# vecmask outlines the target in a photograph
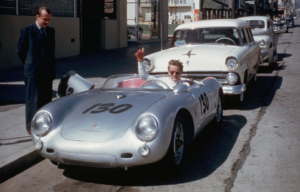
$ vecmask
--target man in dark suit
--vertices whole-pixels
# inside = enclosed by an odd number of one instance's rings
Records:
[[[35,113],[43,106],[48,103],[52,101],[52,83],[56,76],[55,55],[55,32],[54,28],[48,26],[50,22],[51,18],[51,11],[46,7],[41,7],[37,10],[36,19],[36,23],[26,26],[21,29],[18,43],[17,52],[20,59],[24,66],[24,72],[26,91],[26,127],[27,131],[31,136],[31,121]]]

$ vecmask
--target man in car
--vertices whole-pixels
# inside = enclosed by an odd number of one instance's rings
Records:
[[[239,43],[239,39],[236,38],[233,33],[233,29],[225,29],[225,37],[232,39],[236,45],[237,45],[241,44]],[[232,42],[231,40],[230,42]]]
[[[185,40],[184,38],[186,44],[194,43],[198,41],[198,35],[196,30],[189,30],[191,31],[187,31],[187,36],[186,34]]]
[[[144,55],[144,48],[142,48],[135,53],[135,55],[138,61],[138,72],[142,79],[147,80],[159,80],[165,83],[168,87],[172,89],[178,84],[184,84],[188,86],[190,86],[190,85],[186,80],[188,79],[182,78],[181,80],[181,75],[183,71],[183,63],[178,60],[171,60],[169,61],[168,70],[169,77],[158,77],[151,75],[148,74],[145,69],[142,63]]]

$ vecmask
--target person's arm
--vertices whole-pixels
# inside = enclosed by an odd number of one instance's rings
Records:
[[[17,53],[23,65],[25,64],[25,62],[27,55],[29,43],[29,39],[28,34],[26,27],[23,27],[20,32],[19,40],[18,42],[17,49]]]
[[[139,50],[135,53],[135,57],[136,56],[138,63],[138,72],[142,79],[147,80],[150,75],[147,72],[144,67],[142,63],[143,62],[144,52],[144,48],[143,48]]]

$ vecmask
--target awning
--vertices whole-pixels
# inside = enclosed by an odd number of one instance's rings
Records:
[[[204,0],[203,7],[205,9],[224,9],[228,10],[228,5],[220,1],[216,0]]]

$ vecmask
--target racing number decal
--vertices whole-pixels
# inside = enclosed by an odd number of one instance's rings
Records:
[[[110,113],[116,114],[124,112],[132,108],[132,105],[130,104],[123,104],[116,106],[112,108],[109,108],[115,105],[115,103],[109,103],[101,104],[103,103],[99,103],[97,104],[96,104],[82,112],[84,114],[90,111],[91,114],[101,113],[109,110]],[[97,107],[99,108],[96,108]],[[95,108],[97,109],[94,109]],[[95,110],[92,110],[93,109]]]
[[[207,96],[206,93],[204,93],[199,96],[199,100],[201,108],[201,115],[206,113],[209,109],[209,101]]]

